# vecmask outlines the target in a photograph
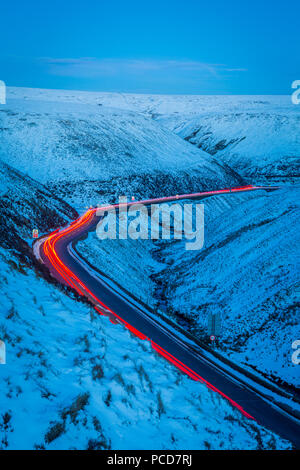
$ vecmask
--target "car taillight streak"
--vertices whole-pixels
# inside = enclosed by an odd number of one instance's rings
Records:
[[[141,332],[124,320],[107,306],[90,291],[82,282],[62,261],[59,257],[55,249],[55,245],[61,238],[66,236],[88,223],[95,214],[98,209],[89,209],[83,216],[73,222],[67,227],[59,232],[56,231],[49,235],[43,245],[43,249],[44,253],[54,268],[67,284],[78,292],[81,296],[86,296],[86,293],[94,299],[94,301],[115,317],[132,333],[142,340],[149,340],[154,350],[161,355],[194,380],[202,382],[211,390],[219,394],[226,399],[246,417],[254,420],[255,418],[246,412],[240,405],[210,383],[178,359],[149,338]],[[225,193],[230,192],[229,188],[224,190],[212,191],[204,193],[197,193],[193,195],[186,195],[180,196],[180,198],[189,196],[206,195]],[[241,191],[259,189],[250,185],[237,188],[232,188],[231,191]],[[103,210],[108,210],[112,207],[118,206],[118,204],[100,208]],[[153,202],[167,200],[173,197],[168,198],[161,198],[152,200]],[[98,313],[104,314],[99,307],[93,306]],[[140,201],[140,204],[152,201],[150,200]],[[137,204],[137,200],[133,203],[128,203],[125,205]]]

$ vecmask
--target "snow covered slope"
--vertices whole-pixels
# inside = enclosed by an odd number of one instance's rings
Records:
[[[134,194],[138,197],[173,193],[240,184],[241,178],[222,163],[174,133],[199,114],[207,113],[215,116],[232,105],[232,97],[168,97],[14,89],[9,89],[7,105],[0,106],[0,192],[1,196],[0,281],[0,337],[6,341],[8,363],[0,368],[0,448],[137,448],[185,448],[284,448],[286,443],[244,418],[217,394],[183,376],[150,349],[149,345],[133,337],[125,330],[96,315],[90,307],[56,285],[45,281],[33,266],[29,245],[32,228],[45,232],[76,217],[76,212],[69,204],[81,211],[86,204],[115,199],[118,194]],[[224,314],[221,348],[238,362],[290,384],[298,383],[290,358],[290,343],[299,336],[295,317],[295,291],[298,281],[295,264],[299,220],[296,210],[298,194],[294,186],[292,191],[283,190],[268,196],[240,195],[233,199],[217,198],[206,201],[206,245],[202,252],[186,252],[180,242],[159,244],[111,241],[99,247],[92,235],[80,245],[88,259],[150,305],[164,305],[168,313],[202,336],[207,313],[219,306]],[[268,98],[270,105],[255,102],[255,98],[235,98],[236,113],[243,103],[254,110],[287,104],[284,98]]]
[[[52,189],[59,195],[71,202],[85,206],[90,203],[98,203],[109,198],[116,200],[116,195],[132,193],[143,196],[154,196],[188,190],[212,189],[241,183],[242,179],[225,165],[219,163],[208,154],[192,146],[150,118],[135,112],[100,106],[96,103],[80,103],[81,94],[75,95],[74,101],[61,102],[58,95],[55,101],[47,101],[47,91],[40,90],[41,95],[45,94],[44,99],[14,99],[9,93],[7,104],[0,107],[0,130],[1,136],[0,159],[16,168],[22,168],[23,172]]]
[[[216,157],[221,162],[226,163],[249,181],[257,183],[265,179],[272,180],[289,180],[300,175],[300,107],[292,104],[291,96],[219,96],[201,97],[177,97],[178,106],[176,110],[176,97],[167,98],[161,101],[152,111],[153,117],[165,126],[192,144]]]
[[[111,324],[108,318],[99,316],[88,306],[71,298],[36,275],[32,269],[18,270],[17,260],[11,253],[0,248],[0,261],[1,277],[0,290],[1,300],[0,337],[6,342],[7,364],[0,366],[0,449],[154,449],[230,449],[287,448],[288,444],[245,418],[225,400],[202,385],[191,380],[179,372],[151,349],[150,345],[132,336],[123,327]]]
[[[94,265],[147,304],[164,312],[197,336],[207,341],[207,318],[210,313],[220,312],[223,323],[220,348],[242,366],[246,365],[280,383],[284,382],[292,387],[300,385],[297,367],[291,361],[291,343],[300,336],[298,288],[300,283],[298,266],[299,262],[298,250],[300,238],[299,186],[286,186],[277,192],[221,196],[204,201],[205,217],[205,247],[199,251],[185,251],[186,240],[179,241],[123,240],[98,240],[96,234],[90,234],[88,239],[78,244],[79,252]]]
[[[77,217],[77,213],[73,208],[48,190],[44,186],[17,170],[4,163],[0,159],[0,246],[7,248],[13,249],[16,254],[25,259],[29,249],[28,240],[31,244],[32,230],[37,228],[40,234],[56,228]]]
[[[73,295],[42,279],[31,263],[27,244],[32,227],[41,226],[46,231],[54,224],[63,224],[72,214],[71,208],[51,194],[40,184],[2,163],[1,168],[1,223],[8,224],[1,227],[0,267],[1,271],[0,290],[1,303],[0,318],[0,338],[6,342],[6,365],[0,366],[0,449],[60,449],[153,448],[284,448],[289,445],[246,419],[212,391],[182,375],[151,349],[149,345],[133,337],[121,326],[112,325],[106,317],[100,317],[88,306],[75,299]]]
[[[9,96],[21,99],[60,101],[67,103],[74,102],[89,104],[96,103],[100,105],[116,107],[120,109],[135,111],[151,118],[186,140],[216,157],[219,162],[226,163],[249,180],[257,182],[263,178],[282,179],[288,179],[299,175],[300,139],[300,106],[292,105],[291,96],[218,96],[180,95],[143,95],[112,93],[80,92],[58,90],[38,90],[10,88]]]
[[[201,115],[180,123],[176,122],[174,131],[191,143],[217,157],[219,161],[225,162],[245,177],[248,181],[259,182],[265,178],[269,179],[284,180],[300,176],[300,114],[297,109],[268,111],[268,110],[244,110],[238,112],[226,111]]]
[[[295,186],[285,186],[278,192],[246,199],[213,217],[210,211],[214,210],[212,202],[206,203],[205,244],[203,249],[197,253],[185,251],[182,242],[162,245],[156,252],[158,260],[166,263],[166,268],[155,276],[162,283],[163,297],[167,299],[168,311],[197,335],[207,338],[207,318],[210,313],[220,312],[222,319],[222,332],[220,340],[220,347],[226,354],[230,354],[238,363],[248,365],[276,380],[300,387],[298,366],[292,363],[292,342],[300,336],[299,309],[299,273],[300,213],[299,208],[300,188]]]

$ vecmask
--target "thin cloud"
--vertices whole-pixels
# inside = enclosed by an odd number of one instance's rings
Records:
[[[240,68],[236,67],[238,68],[225,68],[224,70],[228,72],[246,72],[249,70],[245,68]]]
[[[132,75],[138,75],[146,73],[151,73],[159,75],[167,75],[176,73],[179,75],[185,75],[188,73],[204,76],[217,76],[229,72],[245,72],[246,68],[237,67],[233,67],[223,64],[214,64],[197,61],[181,60],[121,59],[115,59],[109,58],[103,59],[99,59],[92,57],[83,57],[81,58],[42,58],[38,60],[46,65],[49,73],[54,75],[76,77],[95,77],[116,76],[121,74]]]

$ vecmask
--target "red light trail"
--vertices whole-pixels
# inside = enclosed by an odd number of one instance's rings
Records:
[[[58,255],[55,246],[58,241],[89,223],[96,213],[97,209],[89,209],[85,214],[74,221],[67,227],[60,231],[56,230],[50,234],[43,244],[43,251],[52,266],[67,285],[74,289],[81,295],[87,297],[98,305],[93,307],[101,314],[106,314],[98,307],[100,305],[126,327],[130,331],[140,339],[150,341],[153,349],[194,380],[202,382],[211,390],[216,392],[226,399],[246,417],[250,419],[256,419],[248,413],[237,403],[182,362],[123,319],[100,300],[91,291],[63,262]],[[173,196],[162,198],[151,199],[140,201],[129,202],[124,205],[146,204],[162,202],[167,202],[173,200],[195,198],[234,192],[241,192],[259,189],[265,189],[267,188],[248,185],[243,187],[198,193]],[[104,211],[118,206],[118,204],[105,207],[99,208]]]

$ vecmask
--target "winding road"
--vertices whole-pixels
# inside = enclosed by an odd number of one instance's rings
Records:
[[[66,227],[39,239],[34,245],[34,251],[39,260],[48,267],[52,275],[61,282],[73,288],[80,294],[88,298],[99,313],[110,316],[112,321],[121,323],[142,340],[150,341],[153,349],[195,380],[206,384],[206,386],[226,399],[248,419],[257,421],[262,425],[292,442],[295,448],[300,449],[300,421],[262,393],[259,386],[255,389],[253,385],[249,385],[247,379],[243,380],[229,370],[221,367],[199,348],[194,345],[190,338],[185,336],[169,323],[156,316],[118,289],[114,289],[107,279],[97,272],[80,257],[73,247],[78,240],[89,231],[94,230],[102,216],[97,208],[89,210],[83,215]],[[278,187],[258,186],[245,186],[242,187],[190,194],[186,194],[141,201],[131,201],[126,205],[142,204],[146,205],[183,200],[200,200],[217,195],[259,191],[273,191]],[[117,204],[101,208],[103,212],[119,208]]]

